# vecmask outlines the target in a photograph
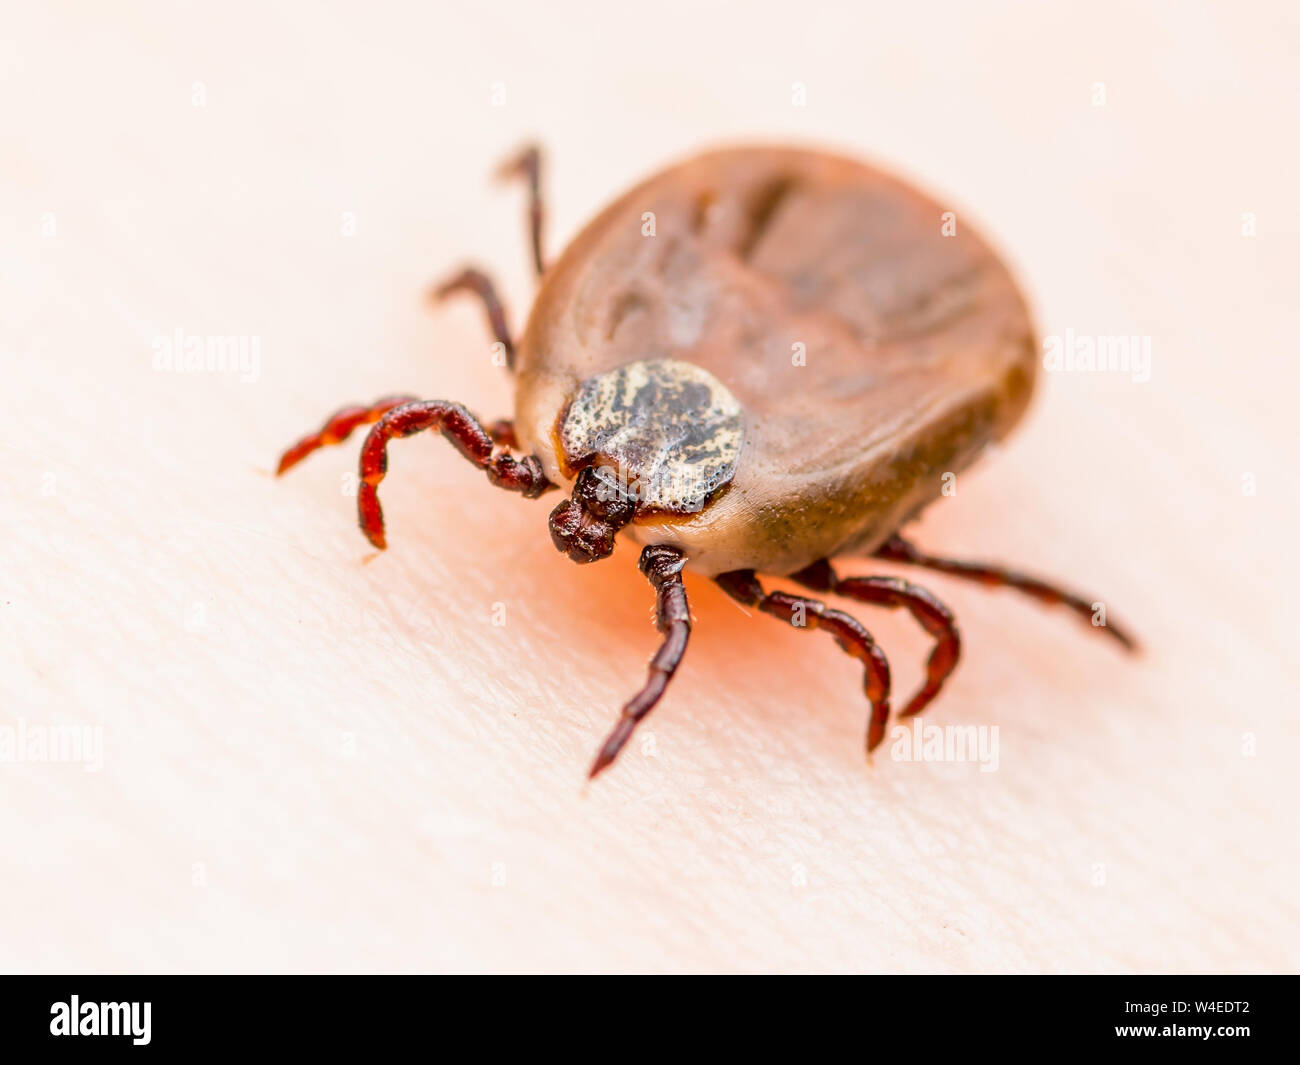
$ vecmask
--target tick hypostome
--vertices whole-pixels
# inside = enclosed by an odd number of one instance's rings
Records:
[[[868,751],[882,742],[890,712],[890,669],[885,655],[858,619],[805,595],[765,589],[757,573],[785,576],[806,589],[909,612],[934,641],[923,684],[899,713],[912,716],[932,701],[958,662],[962,644],[951,611],[927,589],[893,576],[840,577],[832,557],[873,557],[1021,590],[1045,603],[1062,604],[1130,648],[1134,642],[1091,600],[1001,567],[950,560],[922,552],[898,534],[950,479],[1014,426],[1030,400],[1037,364],[1034,329],[1023,298],[1006,268],[969,226],[943,226],[944,209],[903,182],[858,162],[815,151],[755,146],[702,154],[643,181],[595,218],[552,265],[544,264],[539,152],[530,147],[503,168],[529,184],[532,253],[541,283],[526,328],[516,341],[491,279],[478,269],[465,269],[434,290],[438,298],[465,291],[477,297],[515,383],[515,417],[486,427],[458,403],[401,396],[342,410],[283,455],[278,472],[372,422],[360,458],[359,523],[372,545],[386,546],[379,496],[389,439],[437,429],[494,484],[532,499],[563,484],[570,495],[550,512],[549,527],[556,548],[580,563],[607,558],[619,533],[644,546],[639,566],[657,593],[657,626],[664,637],[642,689],[629,701],[591,768],[591,776],[608,766],[664,692],[687,648],[691,622],[682,575],[684,567],[712,578],[733,598],[798,627],[824,630],[864,666]]]

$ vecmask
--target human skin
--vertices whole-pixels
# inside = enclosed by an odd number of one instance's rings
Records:
[[[895,759],[890,739],[867,764],[861,670],[828,639],[742,610],[706,580],[687,575],[695,632],[673,687],[614,767],[589,786],[584,772],[658,641],[634,548],[581,568],[556,553],[545,525],[555,494],[532,502],[496,490],[439,438],[396,441],[383,491],[390,548],[377,555],[355,528],[356,439],[275,480],[277,453],[340,405],[402,391],[462,401],[486,421],[510,414],[511,392],[472,300],[430,308],[427,286],[468,257],[498,274],[518,328],[531,296],[519,190],[488,190],[481,176],[530,130],[550,147],[553,251],[601,204],[666,160],[733,130],[725,104],[672,108],[656,65],[617,81],[627,56],[601,56],[560,34],[543,65],[520,42],[468,24],[440,69],[418,43],[444,39],[415,25],[369,27],[317,13],[319,48],[300,54],[295,20],[257,22],[252,8],[184,26],[161,9],[123,18],[71,4],[22,13],[8,76],[28,106],[15,115],[0,277],[4,369],[0,728],[101,727],[102,768],[19,760],[0,764],[0,896],[16,920],[0,939],[0,969],[22,971],[1289,971],[1297,968],[1294,587],[1294,359],[1279,356],[1296,334],[1292,258],[1299,231],[1283,148],[1255,140],[1297,78],[1264,26],[1192,22],[1160,68],[1195,73],[1208,46],[1226,80],[1210,101],[1133,74],[1101,112],[1087,102],[1096,71],[1075,57],[1019,55],[1010,81],[982,75],[1006,36],[986,12],[936,36],[925,19],[892,27],[892,40],[928,40],[938,83],[903,102],[912,116],[855,134],[852,120],[901,76],[865,31],[818,37],[801,59],[807,70],[841,69],[833,41],[864,41],[851,82],[827,84],[810,131],[870,156],[873,137],[963,204],[1024,278],[1045,335],[1125,333],[1153,338],[1151,377],[1046,373],[1022,426],[908,531],[929,551],[1009,562],[1097,596],[1144,641],[1136,658],[1065,613],[957,580],[864,559],[842,561],[843,574],[906,574],[949,603],[965,637],[962,663],[922,723],[997,728],[997,768]],[[175,332],[260,339],[256,374],[170,372],[160,354]],[[862,619],[889,654],[900,698],[915,689],[930,644],[907,617],[835,601]],[[1107,42],[1127,72],[1164,37],[1118,11],[1039,30]],[[561,96],[549,121],[526,98],[580,53],[619,89],[598,101]],[[439,109],[457,84],[482,85],[487,38],[502,49],[517,111]],[[752,68],[687,41],[681,62],[718,87]],[[938,97],[961,108],[949,143],[924,131]],[[783,45],[776,32],[746,42],[774,66]],[[784,112],[744,120],[796,136]],[[192,107],[197,53],[210,102]],[[984,152],[962,142],[962,118],[978,124]],[[635,137],[618,132],[626,114],[646,118]],[[1070,150],[1038,151],[1062,127]]]

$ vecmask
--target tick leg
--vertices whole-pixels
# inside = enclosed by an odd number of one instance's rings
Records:
[[[815,590],[840,595],[870,604],[906,609],[936,642],[927,662],[926,680],[901,713],[902,718],[919,712],[933,700],[959,660],[961,648],[960,636],[953,616],[946,606],[925,589],[898,578],[886,577],[839,578],[827,561],[823,560],[791,576],[794,580]]]
[[[487,431],[495,443],[503,447],[513,449],[519,446],[512,420],[508,419],[500,419],[488,426]]]
[[[483,272],[470,266],[435,287],[432,293],[433,297],[440,301],[457,292],[470,292],[481,300],[487,317],[489,329],[497,342],[503,346],[507,369],[514,371],[514,346],[510,333],[503,304],[499,298],[492,280]]]
[[[647,546],[641,553],[639,567],[656,591],[656,627],[664,636],[661,646],[650,661],[645,685],[622,709],[619,720],[600,749],[589,772],[589,779],[593,778],[613,762],[639,723],[656,705],[664,693],[684,655],[691,630],[689,607],[681,573],[687,559],[680,550],[667,546]]]
[[[1102,628],[1128,650],[1137,650],[1137,642],[1125,629],[1113,624],[1097,625],[1093,622],[1094,612],[1093,601],[1060,588],[1039,579],[994,565],[951,560],[926,554],[896,534],[873,553],[879,558],[916,565],[975,581],[989,587],[1003,586],[1017,589],[1047,605],[1063,605],[1097,628]]]
[[[387,473],[387,444],[393,437],[407,437],[426,430],[438,430],[467,459],[486,473],[490,482],[499,487],[520,493],[526,498],[536,498],[554,486],[544,475],[539,459],[531,455],[516,459],[505,449],[499,449],[491,433],[460,404],[439,400],[414,401],[387,410],[370,430],[361,450],[358,506],[360,527],[372,545],[381,550],[386,546],[383,517],[376,489]]]
[[[867,752],[871,752],[882,742],[889,715],[890,673],[888,661],[867,630],[854,618],[815,599],[779,592],[766,593],[752,570],[738,570],[719,575],[714,579],[724,591],[740,602],[755,607],[797,628],[823,629],[829,632],[844,651],[864,664],[864,688],[872,708],[866,741]]]
[[[342,408],[329,417],[320,431],[307,436],[284,452],[278,463],[277,476],[282,475],[312,453],[326,446],[342,443],[359,426],[376,422],[389,410],[416,400],[414,396],[392,396],[378,401],[369,407],[353,406]]]
[[[536,276],[540,278],[545,270],[542,248],[544,221],[544,209],[541,192],[541,153],[537,145],[527,145],[516,155],[508,159],[498,168],[497,177],[501,179],[523,178],[527,184],[529,199],[529,220],[532,252]]]

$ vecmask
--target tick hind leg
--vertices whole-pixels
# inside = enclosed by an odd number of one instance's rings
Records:
[[[490,332],[501,347],[507,369],[514,370],[515,348],[504,305],[490,276],[472,265],[463,269],[435,287],[432,292],[433,299],[441,301],[458,292],[468,292],[476,296],[483,305]],[[544,273],[542,243],[545,214],[541,194],[541,153],[537,146],[531,144],[502,164],[497,173],[499,179],[523,178],[527,184],[529,199],[529,225],[533,264],[538,278]]]
[[[436,429],[455,446],[462,455],[487,474],[490,483],[534,499],[555,486],[545,477],[539,460],[533,455],[517,458],[508,452],[514,437],[511,422],[499,422],[487,429],[460,404],[439,400],[414,400],[409,397],[392,397],[368,407],[347,407],[330,417],[320,431],[305,437],[282,455],[276,474],[282,474],[320,447],[341,443],[360,425],[374,423],[361,450],[358,506],[360,527],[373,546],[382,550],[386,545],[382,511],[376,489],[387,473],[387,444],[390,439]]]
[[[541,277],[545,269],[542,245],[545,217],[541,185],[542,158],[540,148],[535,145],[526,145],[519,152],[502,163],[497,171],[497,177],[504,180],[523,179],[528,189],[529,205],[529,230],[534,269],[537,277]]]
[[[514,368],[515,347],[509,327],[504,306],[497,293],[495,285],[487,274],[474,267],[467,267],[435,287],[431,294],[434,299],[441,301],[458,292],[468,292],[478,297],[483,305],[489,329],[495,340],[501,346],[505,367],[512,372]]]
[[[797,628],[823,629],[829,632],[844,651],[864,664],[864,689],[872,707],[866,741],[867,752],[872,751],[882,742],[889,715],[890,673],[888,661],[867,630],[854,618],[815,599],[783,592],[766,593],[752,570],[739,570],[719,575],[714,579],[725,592],[740,602],[757,608]]]
[[[1136,650],[1137,642],[1126,630],[1117,625],[1095,620],[1096,613],[1101,604],[1039,579],[991,564],[958,561],[926,554],[896,534],[875,551],[875,557],[915,565],[975,581],[989,587],[1000,586],[1014,588],[1045,604],[1064,606],[1097,628],[1102,628],[1128,650]]]
[[[812,589],[890,608],[905,608],[928,634],[936,640],[927,663],[925,682],[899,715],[904,718],[918,713],[934,699],[957,664],[961,650],[960,635],[951,611],[927,590],[899,578],[885,577],[865,577],[839,578],[828,561],[823,560],[791,576],[794,580]]]
[[[664,637],[660,647],[650,661],[645,685],[622,709],[619,720],[600,749],[589,771],[589,779],[593,778],[613,762],[636,728],[660,700],[684,655],[691,630],[689,606],[681,573],[687,559],[680,550],[667,546],[646,546],[640,556],[639,567],[656,591],[656,627]]]

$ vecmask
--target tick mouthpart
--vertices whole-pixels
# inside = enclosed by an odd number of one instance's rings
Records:
[[[593,468],[589,467],[581,471],[575,484],[572,498],[561,503],[551,512],[549,523],[552,539],[557,549],[577,563],[583,564],[604,559],[613,553],[615,534],[632,520],[636,506],[607,481],[601,478]]]

